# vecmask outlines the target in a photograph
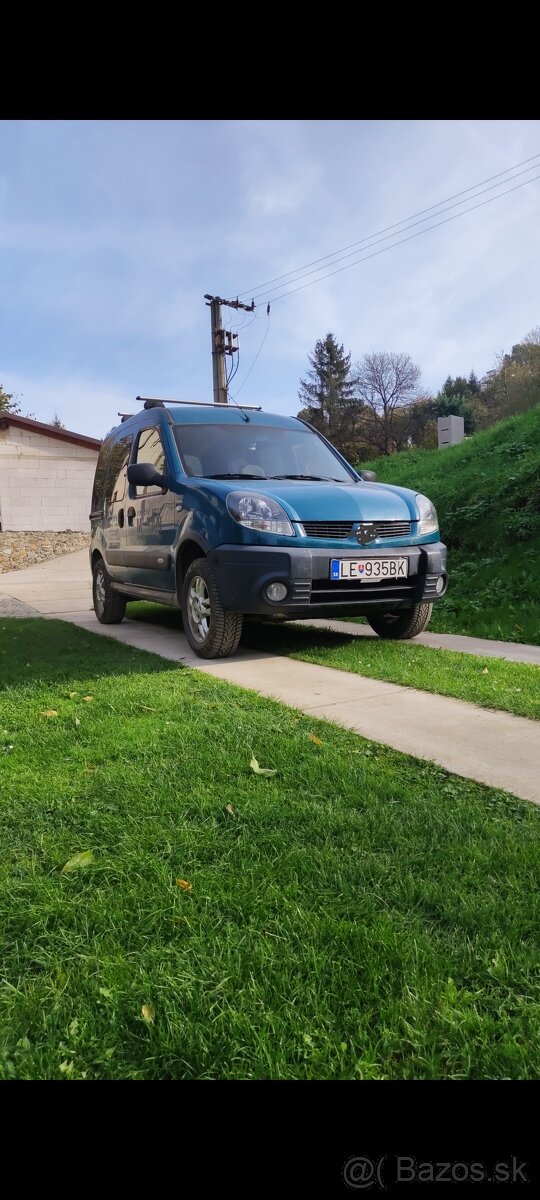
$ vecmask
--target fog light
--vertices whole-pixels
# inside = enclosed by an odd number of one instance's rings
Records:
[[[444,590],[445,583],[444,576],[441,575],[436,582],[436,593],[439,594]]]
[[[272,602],[279,602],[285,599],[287,595],[287,588],[282,582],[276,582],[268,585],[265,589],[265,595],[267,599]]]

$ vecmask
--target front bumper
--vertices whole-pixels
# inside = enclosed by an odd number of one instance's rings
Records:
[[[366,615],[381,607],[384,611],[406,608],[423,601],[432,602],[444,596],[448,582],[446,567],[446,547],[440,541],[423,545],[377,548],[360,547],[356,550],[287,547],[224,545],[209,553],[208,558],[214,568],[221,601],[225,609],[246,614],[287,617],[338,615]],[[356,580],[330,580],[330,558],[355,559],[361,558],[390,558],[407,557],[410,563],[407,580],[361,583]],[[283,582],[288,588],[286,600],[273,604],[264,597],[264,588],[272,582]],[[444,581],[441,590],[437,593],[437,580]]]

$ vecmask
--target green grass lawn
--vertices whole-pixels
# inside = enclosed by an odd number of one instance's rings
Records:
[[[0,621],[0,961],[1,1075],[18,1078],[537,1078],[540,1071],[540,891],[540,813],[534,806],[466,781],[257,696],[59,621]],[[87,868],[61,873],[72,856],[90,850],[95,859]],[[252,753],[275,777],[258,777],[249,769]]]
[[[407,451],[361,465],[376,470],[379,481],[413,488],[428,495],[438,509],[442,540],[447,543],[450,586],[447,595],[435,605],[430,625],[432,629],[540,645],[540,405],[527,412],[504,421],[446,450]]]
[[[451,651],[432,649],[415,642],[386,642],[375,637],[367,639],[302,625],[245,622],[241,646],[287,656],[472,702],[483,707],[505,711],[540,720],[540,667]],[[161,605],[137,602],[127,606],[130,618],[181,630],[180,613]]]

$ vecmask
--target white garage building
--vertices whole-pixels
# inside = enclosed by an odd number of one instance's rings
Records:
[[[1,410],[0,415],[0,531],[90,531],[89,514],[94,473],[101,442],[94,439]]]

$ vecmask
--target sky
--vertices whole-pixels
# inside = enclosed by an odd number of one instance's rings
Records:
[[[422,371],[422,389],[434,395],[449,374],[486,374],[499,351],[508,349],[540,322],[540,167],[540,121],[0,121],[0,384],[17,396],[23,411],[48,422],[56,412],[67,428],[101,438],[117,421],[117,411],[136,411],[136,395],[208,401],[212,399],[210,320],[203,293],[248,300],[259,290],[254,316],[224,309],[224,325],[239,332],[240,362],[230,391],[240,402],[287,414],[299,411],[298,387],[317,339],[332,331],[354,361],[374,349],[409,353]],[[538,160],[501,177],[492,191],[470,193],[469,205],[497,196],[496,200],[415,238],[399,227],[386,241],[366,242],[340,263],[323,263],[318,274],[284,280],[280,292],[309,283],[289,296],[271,295],[270,318],[266,317],[267,282],[348,247],[536,155]],[[438,213],[438,220],[464,211],[463,196],[455,209]],[[322,280],[319,274],[346,265],[350,268]],[[502,197],[500,191],[534,180]]]

